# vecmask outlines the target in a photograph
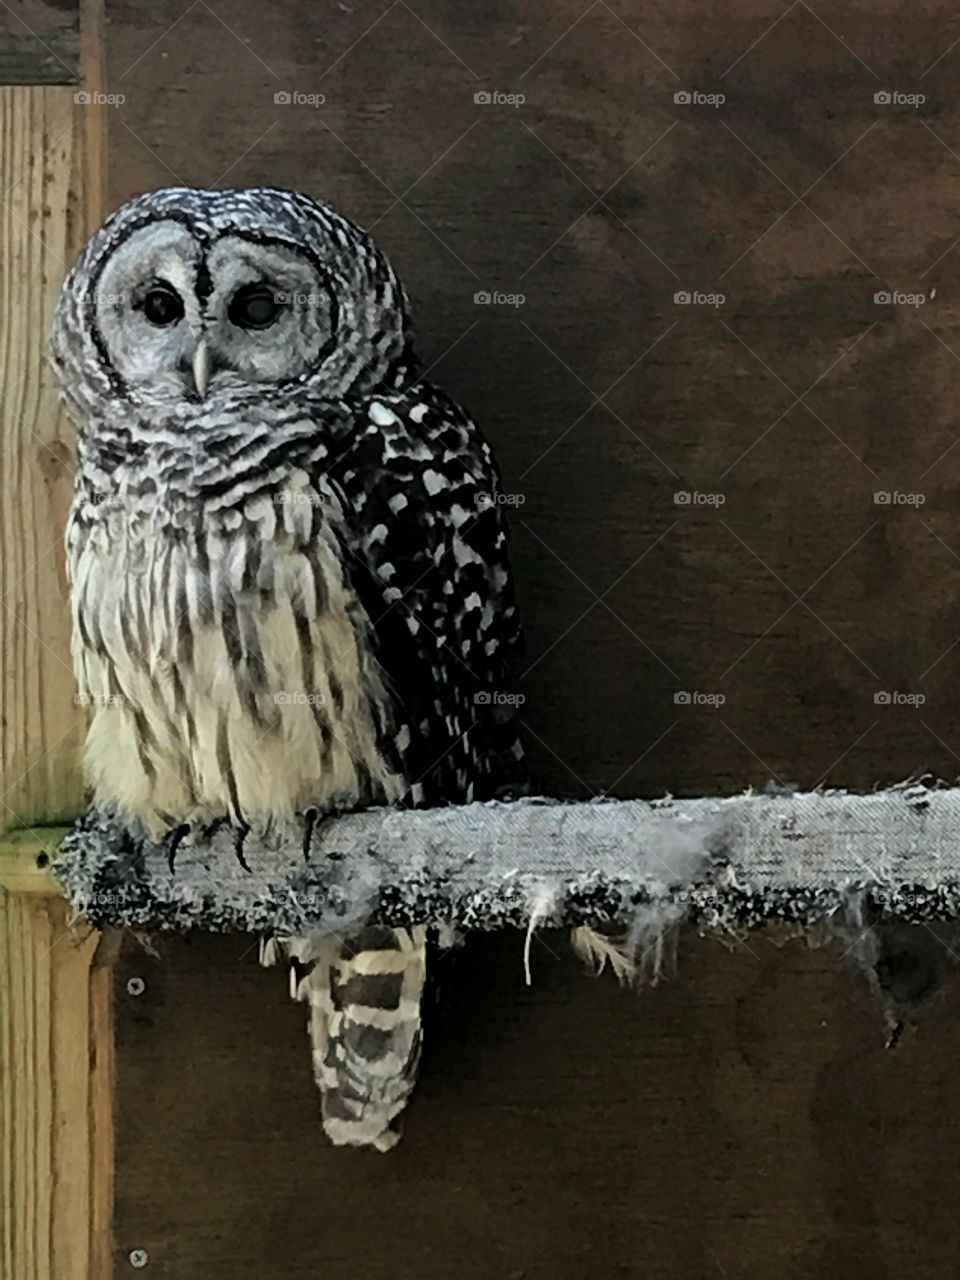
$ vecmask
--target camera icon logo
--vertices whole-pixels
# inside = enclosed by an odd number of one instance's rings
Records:
[[[474,303],[478,305],[489,305],[491,302],[491,294],[487,291],[479,291],[474,293]]]
[[[891,701],[891,696],[889,692],[885,691],[879,691],[874,693],[874,703],[877,705],[890,705]]]
[[[73,98],[74,103],[78,105],[87,105],[91,103],[91,94],[87,91],[78,91],[74,93]]]
[[[692,100],[691,93],[688,91],[679,90],[674,93],[673,98],[674,103],[678,105],[689,105]]]
[[[687,291],[682,290],[675,292],[673,299],[675,305],[690,305],[691,301],[691,294]]]
[[[675,705],[691,705],[691,694],[687,691],[679,691],[674,694],[673,699]]]
[[[492,99],[490,92],[486,91],[477,91],[474,95],[474,103],[478,105],[488,105],[491,103]]]
[[[892,100],[891,91],[875,91],[873,98],[874,103],[878,105],[889,105]]]
[[[874,494],[874,505],[891,505],[892,500],[890,491],[876,491]]]
[[[691,501],[691,493],[688,491],[678,491],[674,493],[673,499],[675,505],[690,505]]]
[[[491,695],[489,691],[482,690],[475,693],[474,698],[475,705],[491,705]]]
[[[891,303],[892,299],[892,295],[888,291],[882,290],[874,293],[874,303],[878,305],[887,305]]]
[[[273,100],[276,105],[289,105],[291,102],[291,95],[289,91],[278,91],[274,93]]]

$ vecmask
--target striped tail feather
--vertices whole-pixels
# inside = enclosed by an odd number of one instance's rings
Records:
[[[310,1005],[309,1025],[315,1078],[321,1093],[323,1128],[333,1144],[391,1149],[401,1137],[396,1119],[407,1103],[416,1081],[422,1039],[421,1006],[426,973],[426,928],[368,927],[344,940],[327,934],[284,940],[283,947],[292,962],[292,994]]]

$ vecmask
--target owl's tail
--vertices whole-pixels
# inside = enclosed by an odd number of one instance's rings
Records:
[[[285,940],[283,947],[291,959],[291,994],[309,1004],[314,1075],[321,1094],[323,1128],[336,1145],[371,1146],[384,1151],[395,1145],[401,1135],[396,1121],[415,1085],[422,1039],[421,1006],[426,970],[426,930],[369,927],[345,940],[326,934]]]

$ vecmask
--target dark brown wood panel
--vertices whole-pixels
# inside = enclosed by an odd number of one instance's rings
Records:
[[[955,90],[960,14],[937,0],[786,0],[511,3],[285,3],[111,0],[104,91],[125,96],[109,113],[111,203],[167,183],[293,185],[323,197],[372,230],[408,282],[431,375],[469,404],[499,452],[514,510],[516,562],[529,639],[523,711],[537,786],[552,793],[698,794],[780,782],[868,787],[926,769],[953,777],[960,757],[960,516],[958,510],[960,351],[960,117]],[[151,1277],[465,1277],[566,1280],[607,1276],[946,1280],[956,1275],[958,989],[952,976],[886,1051],[881,1016],[833,952],[755,939],[734,952],[690,939],[676,979],[638,998],[582,976],[557,937],[535,947],[535,987],[525,990],[517,938],[475,941],[458,965],[457,1004],[431,1045],[403,1143],[392,1156],[330,1151],[320,1137],[303,1024],[279,974],[257,970],[247,939],[164,941],[160,960],[127,953],[125,973],[147,979],[142,997],[119,996],[118,1277],[132,1248],[147,1249]],[[721,305],[675,302],[680,292],[725,295]],[[489,292],[525,296],[521,305],[474,301]],[[525,95],[522,104],[475,101],[475,94]],[[875,302],[894,290],[925,301]],[[878,504],[877,492],[923,497]],[[725,101],[675,101],[695,92]]]
[[[79,0],[11,0],[0,7],[0,85],[65,85],[77,83],[80,75]]]
[[[150,1275],[168,1279],[380,1280],[515,1277],[524,1280],[590,1280],[599,1275],[681,1280],[859,1280],[860,1276],[953,1280],[960,1237],[954,1205],[960,1190],[956,1153],[960,1112],[954,1067],[960,1048],[960,987],[951,975],[927,1002],[910,1013],[898,1047],[886,1049],[882,1014],[836,947],[817,950],[756,935],[732,949],[686,936],[675,977],[639,995],[583,974],[561,934],[547,933],[533,942],[533,988],[525,988],[520,935],[475,939],[457,958],[454,1002],[428,1040],[423,1076],[399,1146],[390,1154],[331,1149],[321,1134],[301,1008],[288,1001],[283,972],[259,970],[247,937],[163,940],[158,959],[128,948],[118,978],[118,1277],[129,1275],[129,1250],[147,1250]],[[147,983],[141,995],[125,994],[131,976]]]
[[[325,197],[375,232],[408,281],[432,374],[466,401],[492,438],[504,466],[506,492],[523,496],[514,521],[517,566],[529,636],[524,712],[537,784],[550,792],[636,794],[725,792],[770,781],[867,787],[926,769],[953,777],[960,754],[960,713],[955,691],[960,648],[960,523],[957,512],[960,316],[957,309],[960,122],[954,85],[960,16],[937,0],[914,4],[842,0],[825,10],[784,0],[625,3],[343,4],[265,6],[242,0],[210,7],[117,0],[109,6],[109,87],[128,98],[111,116],[112,200],[167,182],[293,185]],[[479,291],[525,295],[522,306],[475,304]],[[874,303],[876,292],[924,293],[923,305]],[[718,307],[674,303],[680,291],[725,295]],[[875,502],[878,491],[923,496],[923,506]],[[474,102],[479,93],[525,95],[522,105]],[[722,496],[723,505],[675,502],[676,492]],[[681,691],[724,696],[725,702],[676,704]],[[921,105],[875,102],[875,93],[925,96]],[[692,92],[726,97],[721,105],[673,100]]]

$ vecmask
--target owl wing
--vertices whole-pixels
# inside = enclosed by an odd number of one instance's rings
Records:
[[[521,652],[522,638],[509,559],[509,538],[499,497],[499,475],[489,447],[476,426],[454,401],[426,382],[399,393],[374,396],[353,407],[354,429],[325,464],[325,477],[340,493],[344,516],[342,533],[345,568],[370,621],[370,639],[409,732],[398,745],[409,785],[408,802],[426,805],[486,798],[523,788],[522,751],[513,719],[517,700],[510,687],[510,668]]]
[[[406,804],[426,805],[486,798],[522,787],[522,753],[511,714],[508,667],[521,651],[521,634],[509,563],[507,530],[498,501],[499,477],[488,446],[463,410],[435,389],[423,383],[404,394],[383,395],[349,406],[316,405],[315,417],[330,444],[314,462],[314,489],[335,495],[335,517],[328,527],[340,543],[342,572],[361,607],[362,644],[376,660],[395,705],[381,725],[381,752],[407,780]],[[397,1119],[414,1085],[421,1041],[426,984],[436,985],[436,966],[427,964],[425,930],[382,929],[347,940],[307,937],[286,942],[286,951],[309,970],[295,990],[310,1005],[315,1074],[322,1095],[325,1130],[334,1142],[389,1148],[397,1139]]]

